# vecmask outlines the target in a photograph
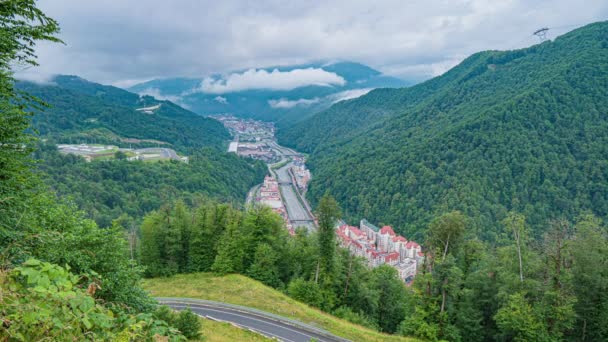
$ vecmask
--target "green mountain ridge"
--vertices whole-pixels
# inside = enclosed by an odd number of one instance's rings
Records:
[[[112,221],[122,216],[137,222],[147,213],[177,199],[182,199],[191,204],[206,197],[241,205],[248,190],[263,179],[266,169],[263,163],[244,159],[224,151],[230,135],[219,121],[197,115],[169,101],[160,101],[150,96],[142,96],[114,87],[90,82],[76,76],[57,76],[49,86],[25,82],[16,83],[19,89],[39,98],[49,105],[34,112],[32,120],[33,127],[46,142],[40,145],[33,158],[40,161],[37,165],[37,170],[49,186],[61,197],[67,197],[101,227],[111,226]],[[82,157],[60,154],[52,143],[86,143],[106,143],[126,147],[162,146],[174,148],[189,157],[189,163],[173,162],[150,162],[119,160],[86,162]],[[161,105],[149,113],[136,109]]]
[[[608,215],[607,111],[608,105],[608,22],[592,24],[545,43],[514,51],[488,51],[475,54],[441,76],[410,88],[391,90],[376,90],[360,98],[340,103],[308,120],[277,134],[281,143],[311,153],[310,165],[315,177],[308,194],[314,204],[327,189],[337,197],[349,219],[355,220],[363,217],[396,226],[403,232],[420,238],[429,219],[439,213],[457,209],[469,214],[482,237],[493,240],[497,223],[510,209],[524,213],[538,233],[547,220],[560,217],[573,218],[585,211],[591,211],[602,218]]]
[[[150,96],[141,96],[115,87],[102,85],[87,81],[75,76],[58,76],[53,79],[51,84],[39,84],[21,81],[17,83],[17,88],[40,99],[50,106],[34,111],[33,126],[43,138],[51,138],[62,143],[92,142],[121,144],[121,140],[115,137],[158,140],[169,143],[179,150],[195,147],[210,147],[220,150],[224,148],[230,138],[229,134],[221,124],[215,120],[203,117],[182,108],[169,101],[160,101]],[[160,105],[160,107],[151,113],[145,113],[140,109]],[[114,134],[105,134],[108,130]]]
[[[176,78],[156,79],[132,86],[128,90],[142,94],[155,94],[174,99],[199,114],[204,115],[223,113],[230,113],[240,117],[269,121],[274,121],[279,127],[287,127],[305,119],[315,113],[327,108],[347,95],[349,91],[358,90],[366,90],[376,88],[386,88],[403,87],[413,83],[385,75],[374,69],[359,63],[342,61],[333,63],[319,62],[297,65],[281,66],[262,68],[256,70],[270,72],[276,71],[287,72],[312,68],[334,73],[346,82],[342,85],[306,85],[287,90],[267,89],[252,89],[236,90],[223,93],[204,92],[201,88],[202,78]],[[225,81],[225,75],[210,75],[206,80]],[[236,70],[231,74],[241,74],[247,70]],[[275,104],[282,101],[283,106]]]

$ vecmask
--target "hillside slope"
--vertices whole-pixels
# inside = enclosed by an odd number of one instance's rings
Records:
[[[160,101],[150,96],[140,96],[115,87],[106,86],[87,81],[75,76],[56,76],[50,84],[38,84],[27,82],[17,82],[17,88],[45,101],[50,107],[35,111],[32,124],[43,137],[52,138],[59,142],[92,142],[124,144],[126,138],[133,145],[135,139],[157,140],[168,143],[181,150],[191,147],[210,147],[222,150],[230,137],[220,122],[199,116],[168,101]]]
[[[215,276],[207,273],[194,273],[196,274],[179,275],[168,278],[157,278],[145,280],[143,285],[153,296],[162,297],[185,297],[210,300],[251,307],[300,321],[326,330],[338,336],[355,341],[417,341],[417,340],[399,336],[384,334],[350,323],[308,306],[254,280],[240,275]]]
[[[350,219],[365,217],[374,221],[392,224],[410,236],[419,238],[432,217],[442,212],[459,208],[473,218],[472,224],[486,238],[493,239],[498,221],[511,209],[524,213],[538,234],[549,219],[561,217],[573,218],[588,209],[602,217],[608,216],[608,32],[608,21],[586,26],[551,41],[524,49],[511,51],[488,51],[473,55],[442,76],[410,88],[388,91],[375,91],[358,99],[339,104],[290,130],[279,132],[282,143],[311,153],[310,164],[315,176],[309,194],[314,203],[327,189],[336,196]]]

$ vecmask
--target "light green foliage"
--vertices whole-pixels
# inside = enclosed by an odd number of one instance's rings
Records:
[[[54,36],[59,30],[57,22],[47,16],[36,7],[34,0],[9,0],[0,2],[0,160],[0,245],[5,245],[14,234],[10,229],[17,221],[27,207],[23,202],[27,196],[27,192],[35,188],[37,182],[29,170],[30,163],[28,156],[32,150],[33,138],[25,133],[30,123],[30,114],[23,110],[24,104],[31,100],[29,96],[15,91],[11,67],[15,65],[37,65],[34,50],[35,44],[40,41],[60,41]]]
[[[498,326],[503,332],[503,336],[508,339],[521,342],[528,341],[546,341],[548,339],[545,333],[546,329],[538,315],[533,308],[527,301],[523,293],[516,293],[510,296],[506,306],[497,311],[495,318]]]
[[[98,288],[98,284],[92,280],[91,276],[80,276],[70,273],[68,269],[34,259],[29,259],[20,266],[15,268],[7,275],[2,277],[0,285],[1,300],[0,305],[5,329],[0,330],[0,337],[20,341],[30,341],[46,339],[55,340],[133,340],[150,338],[155,335],[168,337],[174,342],[182,339],[178,331],[167,326],[162,332],[157,327],[163,323],[153,321],[143,316],[133,316],[120,311],[113,311],[97,303],[93,295]]]
[[[573,259],[572,273],[575,293],[577,300],[575,304],[576,318],[575,335],[585,339],[598,341],[608,339],[608,309],[608,231],[602,221],[591,215],[585,215],[579,219],[576,225],[576,238],[572,243],[571,248]]]
[[[261,281],[266,285],[283,290],[294,298],[328,312],[338,309],[349,319],[363,322],[367,326],[392,332],[403,318],[405,312],[404,303],[405,287],[393,269],[384,267],[371,271],[362,259],[351,257],[346,251],[339,249],[332,238],[332,264],[330,270],[324,269],[322,281],[316,282],[317,266],[321,257],[318,233],[308,234],[306,229],[297,229],[295,237],[289,238],[281,218],[267,207],[255,207],[243,212],[207,200],[195,208],[190,208],[178,202],[174,205],[147,215],[142,225],[140,247],[140,260],[148,276],[164,276],[178,273],[208,270],[221,274],[236,273],[244,274]],[[172,251],[187,254],[186,259],[171,256]],[[177,250],[173,246],[181,246]]]
[[[335,199],[330,194],[325,194],[321,200],[317,209],[317,218],[319,222],[318,242],[319,246],[319,259],[320,277],[324,280],[332,275],[336,242],[335,237],[335,226],[341,215],[340,209]]]
[[[166,322],[180,331],[187,339],[196,339],[201,337],[201,333],[200,333],[202,326],[200,318],[189,309],[187,309],[176,312],[167,306],[160,306],[152,315],[159,320]]]
[[[406,290],[403,283],[399,278],[396,270],[386,265],[382,265],[374,269],[372,273],[372,283],[378,295],[377,321],[381,331],[391,333],[395,332],[399,324],[405,316],[406,304]]]
[[[211,270],[219,274],[239,273],[244,271],[243,265],[244,253],[243,249],[244,247],[244,240],[239,228],[238,221],[229,223],[226,229],[222,234],[218,236],[220,240],[218,244],[218,252],[212,265]]]
[[[323,304],[323,296],[320,288],[318,284],[313,281],[307,281],[303,279],[299,278],[290,282],[287,291],[288,295],[293,298],[309,305],[320,308]]]
[[[280,286],[279,272],[277,262],[278,256],[271,246],[265,243],[263,243],[258,245],[255,251],[253,263],[249,269],[248,274],[252,278],[258,280],[267,285],[276,288]]]

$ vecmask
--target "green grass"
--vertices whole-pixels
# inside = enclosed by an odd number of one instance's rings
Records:
[[[196,273],[175,276],[167,278],[157,278],[145,280],[143,285],[146,290],[150,291],[153,296],[164,297],[184,297],[210,300],[251,307],[300,321],[326,330],[336,335],[355,341],[418,341],[414,339],[399,336],[383,334],[364,327],[353,324],[335,317],[290,298],[282,293],[249,278],[239,275],[218,276],[207,273]]]
[[[235,341],[258,342],[274,341],[273,340],[256,333],[234,326],[229,323],[214,321],[213,320],[201,319],[203,324],[202,329],[202,333],[204,337],[200,341],[211,342],[231,342]]]

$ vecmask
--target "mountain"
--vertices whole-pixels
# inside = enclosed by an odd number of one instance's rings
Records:
[[[222,149],[231,136],[218,121],[206,118],[184,109],[170,101],[158,100],[151,96],[142,96],[114,87],[93,83],[76,76],[57,76],[47,84],[41,84],[21,81],[16,84],[17,88],[42,100],[50,106],[36,110],[33,119],[33,125],[42,137],[52,138],[58,142],[85,142],[114,143],[121,146],[127,142],[133,145],[145,145],[165,143],[181,150],[192,147],[212,147],[216,149]]]
[[[474,54],[443,75],[410,88],[376,90],[357,99],[342,102],[291,128],[278,131],[279,142],[311,154],[309,161],[314,177],[308,194],[314,204],[326,190],[338,198],[348,219],[356,220],[365,217],[374,221],[393,225],[413,238],[420,238],[431,218],[451,210],[461,210],[471,218],[471,225],[482,238],[495,240],[500,220],[510,211],[523,212],[536,235],[541,234],[550,219],[564,218],[574,219],[580,214],[589,211],[605,219],[608,215],[608,59],[608,22],[599,22],[576,30],[550,41],[524,49],[509,51],[487,51]]]
[[[132,86],[129,90],[141,94],[145,94],[170,99],[202,115],[222,113],[231,113],[238,116],[276,122],[280,126],[288,126],[330,106],[340,100],[357,97],[375,88],[404,87],[408,82],[381,74],[380,72],[362,64],[351,62],[338,62],[336,63],[314,63],[299,65],[234,71],[225,75],[215,75],[205,78],[179,78],[157,79]]]
[[[37,170],[48,185],[60,196],[70,197],[80,210],[103,227],[111,226],[113,220],[125,215],[137,221],[147,213],[177,199],[195,201],[202,196],[238,204],[243,201],[249,189],[260,182],[267,170],[263,163],[244,159],[224,151],[230,136],[221,123],[213,119],[203,117],[184,109],[169,101],[158,100],[150,96],[141,96],[115,87],[97,84],[75,76],[57,76],[48,84],[38,84],[27,82],[17,82],[17,88],[46,102],[50,106],[38,108],[32,117],[33,127],[46,142],[39,146],[32,158],[40,161],[37,165]],[[171,162],[151,162],[122,160],[86,162],[83,158],[59,153],[54,143],[86,143],[113,144],[122,147],[164,146],[173,148],[189,157],[189,163]]]

